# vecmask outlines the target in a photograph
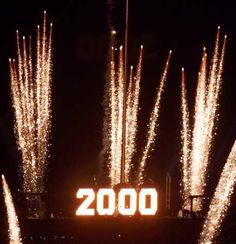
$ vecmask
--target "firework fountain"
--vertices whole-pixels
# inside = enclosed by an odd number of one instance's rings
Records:
[[[203,229],[200,236],[200,243],[205,244],[209,244],[213,242],[220,229],[221,224],[224,218],[228,208],[230,205],[230,201],[236,181],[236,141],[235,141],[222,172],[220,178],[210,205],[208,213],[203,226]]]
[[[9,187],[5,178],[3,174],[2,176],[2,182],[4,198],[5,203],[7,211],[7,215],[9,228],[9,234],[10,244],[20,244],[22,243],[20,230],[18,218],[16,213],[12,197]]]
[[[112,185],[118,184],[120,181],[120,172],[122,152],[122,129],[123,107],[123,95],[124,91],[123,82],[124,73],[123,60],[123,47],[121,46],[119,51],[118,64],[118,72],[115,68],[115,64],[114,51],[112,54],[111,68],[110,91],[110,98],[109,102],[110,114],[110,125],[109,129],[110,139],[110,176]],[[139,97],[141,74],[142,57],[143,47],[141,46],[137,70],[135,77],[133,77],[133,67],[131,67],[129,87],[126,96],[127,96],[126,113],[126,161],[125,170],[126,180],[128,180],[128,177],[131,166],[131,162],[135,148],[135,142],[137,130],[137,118],[139,101]]]
[[[204,47],[202,60],[198,77],[198,83],[195,101],[194,118],[194,123],[192,131],[190,130],[189,121],[189,115],[187,103],[186,94],[184,75],[184,71],[182,68],[182,130],[181,134],[182,140],[182,173],[183,171],[182,183],[184,204],[184,208],[190,208],[189,200],[189,196],[203,196],[206,183],[206,172],[215,131],[215,124],[217,119],[218,101],[222,79],[222,75],[225,51],[226,39],[226,35],[220,52],[220,30],[219,26],[218,29],[215,46],[210,68],[207,65],[207,57],[205,48]],[[202,210],[202,198],[199,198],[194,201],[193,207],[193,211]]]
[[[110,65],[111,57],[113,53],[113,47],[115,46],[116,38],[116,31],[113,26],[112,21],[112,10],[113,6],[112,4],[113,0],[109,0],[107,1],[108,5],[108,13],[107,17],[108,27],[110,33],[108,47],[108,51],[107,64],[105,76],[104,96],[103,99],[104,114],[103,127],[103,136],[102,149],[99,155],[99,165],[100,163],[99,172],[100,170],[99,175],[102,179],[104,177],[103,170],[103,166],[106,156],[107,153],[109,149],[109,140],[110,140],[107,132],[109,128],[110,114],[109,106],[106,105],[109,103],[109,94],[110,74]]]
[[[52,23],[50,26],[50,30],[47,32],[46,16],[46,12],[44,12],[44,16],[43,27],[37,26],[37,37],[36,54],[34,57],[30,39],[29,37],[28,46],[24,35],[21,43],[19,32],[16,32],[17,44],[17,62],[13,59],[9,59],[10,67],[11,86],[12,94],[13,106],[15,114],[15,131],[19,149],[22,155],[22,162],[21,169],[23,177],[23,189],[24,193],[42,193],[44,189],[44,180],[48,149],[48,137],[50,129],[51,111],[50,107],[51,97],[52,47]]]
[[[118,52],[116,52],[117,48],[113,46],[116,42],[116,32],[113,27],[110,14],[109,16],[110,40],[110,61],[108,67],[110,74],[106,81],[104,104],[105,116],[103,130],[103,146],[102,155],[107,154],[107,163],[109,170],[109,176],[111,181],[111,185],[114,186],[120,183],[129,183],[131,170],[134,169],[133,157],[136,150],[136,146],[138,123],[139,100],[140,92],[140,86],[142,66],[143,50],[143,46],[140,47],[140,51],[136,69],[132,65],[130,68],[130,72],[128,75],[127,55],[128,57],[128,9],[129,7],[128,0],[126,0],[125,25],[125,45],[120,47]],[[138,184],[143,184],[143,174],[147,159],[155,141],[157,122],[159,115],[161,97],[164,90],[171,53],[170,51],[163,73],[160,84],[160,88],[157,92],[155,105],[148,125],[147,140],[138,168],[137,180]],[[109,8],[111,3],[109,0]]]
[[[150,118],[148,126],[146,144],[143,151],[142,157],[140,162],[138,178],[138,182],[142,184],[144,179],[144,171],[146,164],[146,162],[150,152],[153,148],[155,141],[157,133],[158,121],[161,103],[162,94],[163,94],[165,87],[170,60],[172,52],[173,51],[170,51],[166,62],[162,76],[160,82],[159,89],[157,89],[157,92],[155,102]]]
[[[120,183],[120,172],[122,153],[122,134],[123,102],[123,93],[127,97],[125,109],[126,109],[126,121],[125,162],[125,182],[129,182],[130,172],[133,167],[132,159],[136,150],[136,141],[138,125],[138,115],[139,105],[140,87],[142,64],[143,47],[141,47],[136,71],[134,75],[134,69],[131,65],[130,71],[128,88],[126,92],[124,92],[124,71],[123,50],[122,45],[119,50],[118,58],[118,65],[116,65],[114,49],[113,47],[112,58],[110,65],[109,103],[108,103],[110,114],[109,132],[108,130],[110,141],[109,153],[111,186],[113,186]],[[171,54],[170,50],[162,76],[159,89],[158,88],[154,107],[151,115],[147,135],[148,133],[147,140],[143,154],[140,163],[138,178],[138,182],[140,185],[143,181],[143,173],[149,153],[155,141],[157,122],[159,116],[161,97],[164,90]]]
[[[182,159],[181,157],[182,163],[182,171],[183,191],[183,197],[185,206],[183,207],[187,207],[186,204],[188,203],[188,199],[190,195],[190,189],[189,174],[190,162],[189,164],[190,142],[190,131],[188,105],[186,95],[185,79],[184,68],[182,68],[182,74],[181,91],[182,101],[181,105],[182,115],[182,131],[181,135],[182,143]]]

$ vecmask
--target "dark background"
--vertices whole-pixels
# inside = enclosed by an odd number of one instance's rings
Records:
[[[52,126],[50,154],[46,185],[48,206],[54,210],[61,210],[73,213],[76,207],[75,193],[80,186],[92,186],[94,177],[98,172],[101,164],[99,155],[102,149],[102,133],[104,110],[102,106],[108,56],[109,30],[109,16],[112,16],[112,21],[120,37],[117,44],[122,44],[122,33],[124,33],[124,1],[113,0],[109,2],[100,0],[34,1],[9,1],[0,1],[0,27],[1,31],[0,48],[0,173],[5,175],[14,194],[20,186],[18,166],[22,160],[16,146],[13,128],[14,119],[11,104],[8,58],[16,56],[15,30],[19,29],[20,33],[35,36],[36,25],[42,22],[43,10],[47,10],[49,21],[54,23],[53,35],[54,43],[52,94]],[[139,117],[138,154],[143,148],[146,125],[154,102],[155,92],[169,49],[173,49],[173,54],[165,93],[162,101],[159,130],[154,152],[148,162],[147,175],[154,180],[160,193],[160,201],[162,206],[166,172],[170,173],[172,177],[172,206],[176,211],[180,203],[179,191],[180,171],[180,125],[181,121],[180,104],[180,83],[181,67],[185,66],[189,102],[191,110],[193,110],[196,80],[201,58],[202,47],[207,46],[208,54],[212,54],[217,27],[221,25],[223,34],[228,34],[225,66],[220,99],[220,104],[217,134],[214,141],[209,170],[207,193],[211,196],[236,135],[236,83],[235,79],[236,51],[236,1],[212,1],[162,0],[158,1],[130,0],[129,64],[135,64],[137,59],[139,46],[144,44],[144,58],[141,88],[140,112]],[[235,208],[235,193],[232,202]]]

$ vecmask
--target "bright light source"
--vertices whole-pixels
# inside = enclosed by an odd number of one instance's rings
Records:
[[[158,207],[158,194],[155,188],[147,188],[141,189],[138,194],[134,188],[124,188],[119,190],[118,196],[112,188],[102,188],[98,190],[95,195],[94,189],[89,188],[78,189],[77,198],[82,198],[82,202],[76,212],[76,215],[81,216],[94,216],[96,210],[98,215],[114,215],[116,208],[119,214],[129,216],[134,215],[137,210],[138,202],[139,204],[139,211],[141,215],[155,215],[157,211]],[[91,207],[92,202],[95,206],[95,198],[96,200],[96,209]]]
[[[139,194],[139,210],[141,215],[155,215],[157,211],[158,207],[157,204],[158,206],[157,200],[158,202],[158,196],[157,192],[155,188],[144,188],[143,190],[142,188]],[[150,205],[151,206],[147,207],[147,197],[150,196]]]
[[[97,194],[97,211],[99,215],[113,215],[113,214],[115,210],[115,193],[113,189],[107,188],[99,189],[99,190]],[[106,209],[104,206],[104,197],[107,196],[108,196],[108,206]]]
[[[88,215],[92,216],[95,215],[95,210],[93,208],[89,208],[89,207],[94,200],[95,198],[95,194],[93,189],[89,188],[85,188],[83,189],[79,189],[77,193],[77,198],[84,198],[86,196],[88,197],[84,199],[82,203],[79,207],[76,212],[76,215],[80,216],[84,216]]]
[[[121,189],[118,195],[118,209],[120,214],[123,215],[134,215],[136,211],[137,207],[137,194],[135,190],[136,189],[130,188],[124,188],[126,189]],[[129,197],[129,204],[126,204],[126,197]]]

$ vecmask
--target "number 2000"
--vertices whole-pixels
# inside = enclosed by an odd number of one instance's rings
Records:
[[[96,196],[96,208],[98,215],[113,215],[117,210],[120,215],[134,215],[137,210],[137,205],[139,211],[141,215],[155,215],[157,211],[158,207],[158,194],[155,188],[144,188],[140,190],[138,194],[134,188],[126,188],[120,189],[118,195],[118,199],[116,199],[116,195],[114,190],[110,188],[103,188],[99,189],[96,195],[93,189],[89,188],[83,188],[78,190],[77,194],[77,198],[81,199],[82,197],[83,201],[77,210],[75,215],[82,216],[91,216],[95,215],[95,209],[89,206],[94,202]],[[107,199],[107,203],[105,207],[105,197]]]

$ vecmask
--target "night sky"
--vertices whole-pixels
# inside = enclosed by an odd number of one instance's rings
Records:
[[[75,194],[79,186],[93,186],[93,176],[97,176],[101,162],[100,153],[102,149],[102,131],[104,110],[102,106],[108,59],[109,23],[110,17],[119,36],[118,45],[123,44],[124,22],[124,1],[119,0],[109,1],[98,0],[36,1],[14,1],[0,2],[0,27],[1,31],[0,48],[0,172],[5,174],[13,193],[20,187],[18,165],[22,161],[15,142],[13,126],[14,119],[11,104],[8,58],[16,56],[15,30],[19,28],[20,34],[36,36],[36,25],[41,23],[43,15],[43,10],[47,10],[49,21],[54,23],[53,37],[54,41],[53,60],[52,105],[52,126],[50,154],[47,176],[46,189],[48,193],[47,200],[50,207],[69,211],[73,211],[76,203]],[[220,101],[218,127],[212,152],[209,173],[208,191],[210,196],[217,182],[219,175],[233,143],[236,138],[236,78],[235,74],[236,62],[236,1],[188,1],[162,0],[158,1],[130,0],[129,64],[135,64],[138,56],[139,46],[144,44],[144,59],[141,86],[141,94],[139,120],[138,145],[137,155],[143,148],[146,125],[154,102],[155,93],[169,49],[173,49],[173,54],[168,77],[166,90],[163,97],[160,116],[160,123],[158,137],[152,156],[148,162],[147,173],[154,181],[161,194],[164,190],[164,182],[167,171],[171,174],[173,182],[173,204],[176,209],[180,200],[178,196],[180,168],[180,128],[181,123],[180,104],[180,83],[181,67],[185,66],[189,104],[192,112],[198,71],[201,58],[202,47],[206,46],[209,55],[211,54],[218,24],[222,27],[222,35],[227,34],[228,40]]]

